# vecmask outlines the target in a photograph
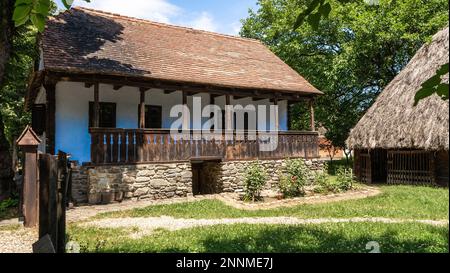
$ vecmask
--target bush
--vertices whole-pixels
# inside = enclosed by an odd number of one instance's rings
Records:
[[[267,174],[263,167],[259,162],[255,162],[250,165],[247,170],[245,176],[244,180],[245,190],[245,199],[254,201],[260,199],[261,191],[266,183],[267,179]]]
[[[307,183],[308,179],[309,170],[302,160],[298,159],[293,160],[288,160],[286,164],[286,174],[283,174],[280,176],[279,189],[283,196],[287,198],[301,196],[305,195],[304,187]]]
[[[351,169],[343,168],[345,167],[341,167],[336,170],[336,179],[332,179],[324,172],[317,172],[315,176],[316,188],[313,190],[318,193],[326,193],[331,192],[335,193],[344,192],[353,189],[353,174]]]
[[[353,187],[353,180],[354,178],[352,169],[341,167],[339,168],[338,168],[336,173],[337,175],[336,184],[337,182],[337,187],[338,191],[347,191],[352,189]]]
[[[17,207],[19,202],[18,199],[9,198],[0,202],[0,212],[4,212],[8,209],[10,208]]]

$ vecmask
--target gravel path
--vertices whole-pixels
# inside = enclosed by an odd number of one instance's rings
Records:
[[[16,229],[1,231],[0,229],[0,253],[32,253],[32,244],[37,241],[38,235],[37,230],[33,229],[26,229],[21,227]]]
[[[140,237],[146,235],[159,228],[167,229],[171,231],[196,227],[205,226],[222,225],[245,224],[269,224],[290,225],[313,224],[336,223],[376,222],[385,223],[421,223],[438,226],[449,225],[448,221],[402,219],[380,218],[329,218],[307,219],[303,219],[292,217],[272,217],[250,218],[234,218],[212,219],[178,219],[171,217],[163,216],[161,217],[135,218],[109,218],[83,223],[82,226],[98,227],[105,228],[138,228],[139,232],[132,234],[132,237]]]

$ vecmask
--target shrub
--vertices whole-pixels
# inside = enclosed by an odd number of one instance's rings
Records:
[[[352,169],[341,167],[339,168],[338,168],[336,173],[337,175],[336,184],[337,182],[337,187],[338,191],[347,191],[353,188],[353,174]]]
[[[245,176],[244,180],[245,190],[245,199],[254,201],[260,199],[261,191],[266,183],[267,179],[267,174],[263,167],[259,162],[255,162],[250,165],[247,170]]]
[[[280,176],[279,189],[283,196],[288,198],[293,197],[302,196],[305,194],[304,187],[308,180],[309,170],[302,160],[298,159],[288,160],[286,163],[286,173]]]
[[[320,171],[315,173],[315,185],[314,192],[319,193],[326,193],[330,191],[331,191],[329,176],[327,175],[326,171],[322,171],[321,173]]]
[[[316,188],[313,190],[318,193],[322,193],[333,192],[333,193],[344,192],[353,189],[353,177],[352,170],[341,167],[336,170],[336,179],[332,179],[324,172],[317,172],[315,176]]]
[[[9,198],[0,202],[0,212],[4,212],[9,208],[17,207],[19,202],[17,199]]]

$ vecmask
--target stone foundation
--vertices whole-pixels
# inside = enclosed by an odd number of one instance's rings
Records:
[[[219,182],[223,187],[223,192],[242,192],[244,189],[244,179],[246,171],[249,165],[255,161],[231,161],[220,163],[221,172],[220,173]],[[260,164],[264,167],[268,175],[268,180],[265,186],[265,189],[277,190],[279,184],[281,172],[286,168],[286,160],[259,160]],[[324,166],[324,161],[314,159],[310,160],[305,160],[305,163],[311,171],[315,171],[322,170]],[[311,182],[315,177],[310,177]]]
[[[73,180],[72,194],[77,204],[82,203],[99,204],[104,203],[119,202],[125,199],[137,200],[142,199],[166,199],[174,197],[183,197],[192,196],[192,187],[193,179],[191,163],[186,161],[181,163],[162,163],[116,166],[77,167],[73,168],[72,182]],[[230,161],[226,162],[203,162],[202,174],[209,183],[203,186],[202,193],[208,194],[226,192],[242,192],[244,188],[244,178],[247,167],[255,161]],[[269,178],[266,185],[266,189],[278,190],[279,176],[286,164],[286,160],[261,160],[260,162],[267,171]],[[324,161],[313,159],[304,161],[311,171],[322,170]]]

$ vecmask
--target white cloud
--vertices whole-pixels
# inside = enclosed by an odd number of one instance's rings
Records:
[[[99,0],[95,0],[90,3],[80,0],[75,0],[74,5],[77,6],[82,6],[105,11],[138,18],[147,19],[159,22],[168,23],[172,22],[172,18],[179,16],[183,11],[180,7],[172,4],[167,0]]]
[[[234,35],[238,35],[242,27],[242,23],[240,22],[235,22],[231,24],[230,27],[231,28],[230,31],[228,31],[229,34]]]
[[[190,27],[196,29],[205,30],[215,32],[219,32],[232,35],[237,35],[240,29],[241,25],[239,22],[219,24],[212,14],[206,11],[198,11],[186,10],[174,4],[170,3],[170,0],[94,0],[89,3],[82,0],[75,0],[74,6],[80,6],[115,13],[122,15],[155,21],[158,22],[173,24]]]
[[[195,29],[198,29],[203,30],[216,32],[217,30],[217,26],[212,15],[207,12],[203,11],[199,16],[196,16],[189,21],[182,23],[183,25],[191,27]]]

